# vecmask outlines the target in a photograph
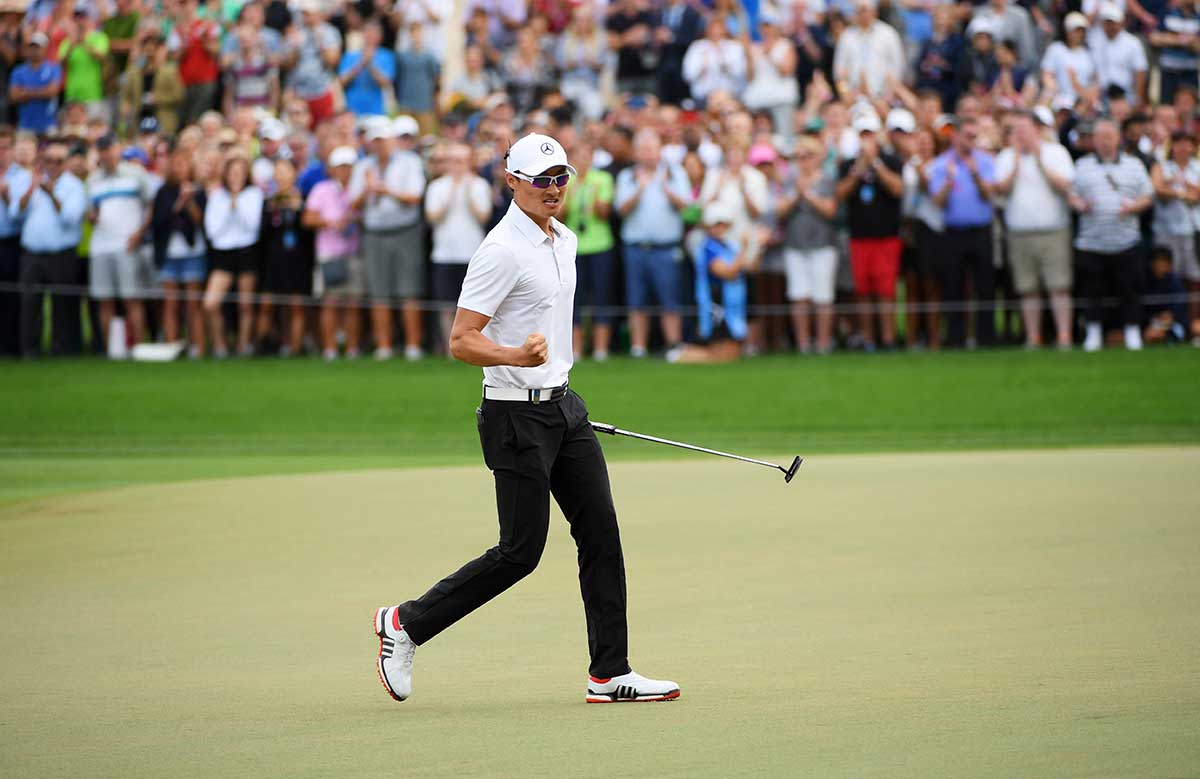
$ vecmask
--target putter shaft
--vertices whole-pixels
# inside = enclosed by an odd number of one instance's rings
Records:
[[[622,429],[613,425],[597,422],[589,421],[595,431],[613,435],[620,435],[650,442],[662,444],[697,452],[723,457],[779,470],[785,474],[785,483],[790,483],[802,461],[801,457],[797,456],[788,468],[772,463],[717,450],[639,433]]]

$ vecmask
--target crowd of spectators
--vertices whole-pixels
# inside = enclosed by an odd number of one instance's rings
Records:
[[[27,357],[104,349],[118,320],[127,342],[184,342],[191,357],[265,354],[418,359],[442,346],[469,258],[512,202],[503,177],[505,150],[521,134],[542,131],[562,141],[576,170],[559,217],[579,235],[576,354],[603,359],[619,348],[638,358],[660,349],[672,360],[711,360],[779,350],[826,354],[835,349],[972,348],[1004,344],[1141,348],[1144,341],[1200,341],[1200,168],[1196,148],[1200,18],[1194,0],[793,0],[0,0],[0,246],[0,353]]]

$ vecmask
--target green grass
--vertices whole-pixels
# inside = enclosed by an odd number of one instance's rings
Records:
[[[613,465],[630,591],[631,651],[635,668],[679,681],[684,697],[670,704],[585,705],[586,643],[571,540],[557,514],[542,565],[531,577],[417,651],[414,698],[394,704],[374,677],[375,640],[368,627],[375,606],[413,596],[495,539],[490,480],[482,466],[268,477],[132,487],[0,506],[0,775],[115,777],[609,776],[952,777],[1187,777],[1200,768],[1200,579],[1197,575],[1200,447],[815,456],[788,487],[777,475],[711,459]],[[848,362],[828,370],[876,371]]]
[[[953,354],[839,355],[828,359],[773,357],[720,366],[678,366],[625,360],[577,366],[571,381],[588,402],[593,418],[636,430],[750,454],[952,450],[1200,442],[1200,404],[1194,400],[1200,352],[1182,348],[1131,354],[1116,350],[1094,355],[1003,351]],[[271,360],[215,363],[122,364],[85,360],[6,365],[0,389],[0,502],[69,490],[191,478],[479,462],[472,410],[479,397],[479,371],[433,359],[418,365]],[[628,440],[609,440],[605,448],[612,459],[679,457],[678,452]]]

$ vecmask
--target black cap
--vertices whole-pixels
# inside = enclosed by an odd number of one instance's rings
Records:
[[[153,134],[159,132],[159,123],[156,117],[152,116],[147,116],[142,119],[139,124],[139,132],[142,134]]]
[[[112,134],[105,134],[96,140],[95,146],[99,150],[103,150],[108,149],[114,146],[116,141]]]

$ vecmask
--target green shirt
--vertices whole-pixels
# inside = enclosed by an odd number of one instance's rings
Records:
[[[137,32],[140,16],[136,10],[127,15],[110,17],[103,22],[100,29],[110,41],[120,41],[133,40]],[[129,52],[114,52],[109,52],[119,74],[127,68]]]
[[[68,39],[62,41],[59,51],[59,58],[64,70],[66,80],[63,96],[64,102],[95,102],[104,99],[103,70],[103,61],[109,50],[108,38],[103,32],[95,31],[87,35],[85,42],[101,55],[100,59],[95,58],[83,45],[76,46]]]
[[[593,254],[612,250],[614,246],[614,238],[608,219],[603,219],[590,212],[594,203],[612,203],[614,196],[614,179],[608,172],[591,167],[581,179],[571,184],[574,189],[570,196],[565,224],[578,235],[578,254]]]

